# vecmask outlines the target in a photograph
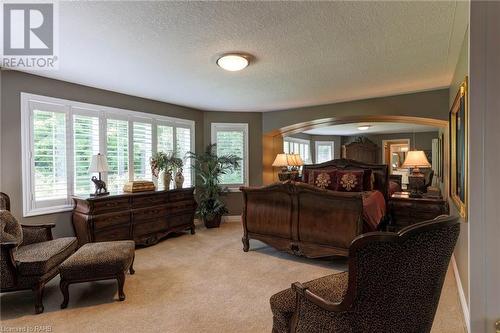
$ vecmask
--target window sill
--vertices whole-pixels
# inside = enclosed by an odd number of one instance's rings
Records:
[[[27,211],[24,212],[23,217],[31,217],[59,213],[71,211],[73,210],[73,205],[65,205],[63,206],[51,207],[34,209]]]

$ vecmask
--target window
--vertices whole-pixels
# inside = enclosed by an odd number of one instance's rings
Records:
[[[179,157],[184,157],[187,152],[194,150],[194,121],[185,120],[76,102],[30,94],[21,93],[23,173],[23,216],[31,216],[68,210],[72,208],[71,195],[87,195],[93,192],[94,188],[88,169],[93,155],[100,153],[106,155],[110,172],[101,174],[111,192],[120,192],[125,182],[136,179],[157,180],[152,177],[149,161],[152,154],[157,151],[173,152],[175,148]],[[185,178],[184,186],[191,186],[192,176],[191,161],[185,160],[184,174]]]
[[[233,154],[241,158],[240,167],[235,170],[231,173],[222,176],[221,183],[233,189],[241,185],[248,185],[248,124],[244,123],[212,123],[211,128],[212,143],[217,143],[217,154],[220,155]]]
[[[149,123],[133,122],[133,132],[132,136],[133,144],[133,168],[134,166],[133,176],[134,180],[152,180],[152,175],[150,166],[149,161],[151,157],[152,151],[152,125]]]
[[[321,163],[332,160],[334,157],[334,142],[330,141],[316,141],[315,144],[316,159],[316,163]]]
[[[179,157],[183,158],[184,162],[184,167],[183,174],[185,178],[184,182],[191,185],[192,170],[191,166],[192,160],[186,157],[186,153],[191,150],[191,144],[192,146],[191,137],[192,137],[191,133],[192,129],[191,128],[177,127],[176,130],[176,147],[177,153]]]
[[[310,141],[308,140],[289,137],[285,137],[283,143],[284,141],[284,153],[291,154],[299,154],[306,165],[312,163],[310,151]]]
[[[108,163],[108,168],[109,168],[107,182],[108,191],[115,192],[120,191],[125,183],[129,180],[129,127],[129,122],[125,120],[111,119],[107,119],[106,136],[106,156]]]
[[[91,193],[93,185],[90,179],[88,171],[93,155],[99,153],[99,118],[96,116],[89,116],[74,114],[73,117],[73,138],[74,146],[73,150],[74,166],[75,171],[73,188],[75,194],[80,195]]]

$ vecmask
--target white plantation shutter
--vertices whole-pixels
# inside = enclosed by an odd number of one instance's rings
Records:
[[[316,163],[321,163],[332,160],[334,156],[334,142],[328,141],[316,141]]]
[[[33,149],[32,153],[34,166],[33,189],[33,204],[34,208],[41,208],[51,205],[62,205],[67,204],[68,196],[67,153],[66,141],[66,112],[49,111],[36,107],[33,109],[33,123],[32,127]]]
[[[133,154],[134,180],[152,180],[152,176],[150,164],[150,158],[152,154],[152,125],[148,123],[137,122],[133,122],[133,136],[132,140],[133,144]]]
[[[226,174],[221,177],[221,183],[230,187],[237,187],[240,185],[248,185],[248,124],[215,123],[212,123],[212,143],[217,143],[217,155],[235,155],[241,158],[239,168],[230,173]]]
[[[130,180],[139,179],[152,180],[150,158],[153,152],[159,151],[172,152],[176,151],[179,157],[184,157],[187,152],[194,149],[194,121],[119,109],[24,93],[21,93],[23,209],[24,216],[30,216],[72,210],[71,195],[86,195],[94,191],[94,187],[90,180],[92,176],[88,171],[92,156],[98,153],[105,154],[110,171],[102,175],[110,192],[121,192],[124,184]],[[185,160],[184,174],[185,178],[184,187],[192,186],[191,161]]]
[[[191,146],[192,142],[191,141],[192,137],[190,128],[178,127],[176,129],[176,150],[178,157],[182,158],[184,162],[183,173],[184,178],[184,183],[183,187],[188,187],[192,185],[192,172],[191,163],[192,163],[191,159],[186,156],[187,152],[191,151]]]
[[[88,170],[93,156],[100,152],[99,145],[99,118],[96,116],[88,116],[75,114],[73,117],[73,140],[74,186],[74,193],[78,195],[85,195],[94,192],[94,186],[90,179],[91,177]]]
[[[160,152],[170,153],[174,151],[174,147],[173,128],[172,126],[162,125],[158,125],[157,128],[157,151]]]
[[[107,180],[108,191],[115,192],[121,191],[123,189],[123,185],[129,180],[129,142],[128,138],[129,134],[129,122],[125,120],[107,119],[106,144],[106,154],[109,170]]]

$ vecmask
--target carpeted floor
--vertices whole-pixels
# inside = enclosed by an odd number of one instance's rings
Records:
[[[242,229],[239,223],[224,223],[221,228],[208,230],[199,225],[196,235],[186,234],[163,241],[154,246],[137,250],[135,264],[136,274],[126,278],[125,291],[127,298],[124,302],[117,301],[116,282],[110,281],[87,283],[70,286],[70,302],[67,309],[60,311],[59,306],[62,299],[58,286],[58,277],[48,284],[44,297],[45,313],[38,315],[33,315],[33,304],[31,291],[1,294],[1,321],[2,331],[11,328],[29,328],[48,325],[52,332],[251,332],[271,332],[272,320],[269,304],[269,296],[289,286],[293,281],[305,281],[346,269],[345,259],[325,260],[311,260],[280,253],[259,242],[251,241],[251,252],[243,253],[241,243]],[[465,332],[453,272],[449,270],[432,333]]]

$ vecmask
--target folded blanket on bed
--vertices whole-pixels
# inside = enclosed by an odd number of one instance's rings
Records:
[[[364,224],[363,231],[366,232],[376,231],[382,219],[386,214],[386,205],[385,200],[383,194],[379,191],[364,191],[363,194],[363,216]]]

